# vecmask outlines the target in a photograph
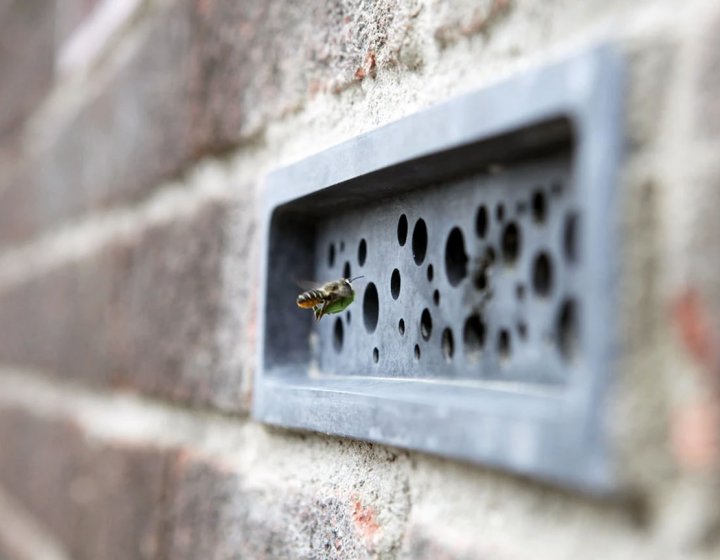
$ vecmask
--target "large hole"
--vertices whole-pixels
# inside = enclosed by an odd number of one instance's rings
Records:
[[[426,222],[422,219],[418,219],[413,230],[412,243],[412,250],[415,263],[419,265],[423,262],[427,251],[428,237]]]
[[[532,216],[536,222],[540,223],[544,221],[546,216],[547,210],[547,204],[545,195],[542,191],[538,190],[533,193],[531,201]]]
[[[569,263],[576,263],[578,256],[578,216],[575,214],[571,214],[566,217],[563,232],[563,245],[565,257]]]
[[[401,246],[405,245],[407,239],[408,229],[408,221],[406,215],[402,214],[399,219],[397,229],[397,233],[398,241]]]
[[[398,299],[400,293],[401,285],[401,277],[400,273],[398,269],[394,269],[391,276],[391,294],[393,299]]]
[[[377,326],[379,314],[379,301],[377,288],[374,283],[369,282],[365,289],[363,301],[363,318],[366,329],[369,333],[374,332]]]
[[[486,330],[485,325],[482,320],[478,315],[471,315],[465,322],[463,330],[463,341],[466,354],[473,359],[477,359],[484,346],[485,342]]]
[[[344,334],[343,323],[339,317],[335,319],[333,331],[333,344],[334,348],[338,353],[342,350],[344,338]]]
[[[423,339],[427,341],[431,337],[432,331],[432,318],[429,309],[425,308],[421,315],[421,321],[420,325],[421,329],[421,335]]]
[[[452,358],[454,354],[454,341],[452,332],[450,328],[445,328],[443,331],[441,340],[442,346],[442,352],[445,360],[449,362]]]
[[[517,259],[520,253],[521,247],[521,235],[520,230],[514,222],[510,222],[505,227],[502,234],[501,245],[502,254],[504,259],[507,264],[513,264]]]
[[[467,267],[468,257],[465,250],[464,240],[462,232],[458,227],[454,227],[451,231],[447,239],[445,250],[445,261],[446,273],[449,281],[452,286],[457,286],[467,275]]]
[[[487,232],[488,224],[488,212],[486,206],[480,206],[477,212],[476,216],[475,225],[477,234],[480,238],[484,238]]]
[[[558,346],[561,354],[566,360],[570,360],[577,354],[579,343],[579,338],[578,313],[577,306],[573,300],[567,299],[561,306],[558,313],[556,323]]]
[[[549,256],[546,252],[542,252],[536,256],[533,264],[532,277],[533,288],[537,295],[544,297],[549,295],[552,289],[553,275],[552,264]]]
[[[351,268],[350,263],[346,261],[343,268],[343,278],[349,279],[352,278],[351,273]]]
[[[367,256],[367,244],[364,238],[360,242],[358,248],[358,262],[359,266],[364,266]]]
[[[335,263],[335,259],[336,251],[334,244],[331,243],[328,248],[328,266],[332,268],[333,267]]]
[[[509,359],[512,351],[512,346],[510,333],[507,329],[503,329],[499,331],[497,341],[497,348],[498,354],[501,360],[505,361]]]

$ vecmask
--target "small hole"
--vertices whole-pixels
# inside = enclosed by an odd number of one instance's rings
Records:
[[[350,325],[351,321],[351,313],[349,310],[346,312],[346,316],[347,324]]]
[[[414,348],[414,356],[416,360],[420,360],[421,354],[421,350],[419,346],[419,345],[416,344]]]
[[[435,304],[435,305],[439,305],[440,301],[440,293],[438,289],[435,289],[433,293],[433,300]]]
[[[344,251],[345,247],[345,245],[344,241],[341,241],[339,245],[339,248],[341,252]]]
[[[523,322],[522,321],[517,324],[517,330],[519,335],[521,339],[525,340],[527,337],[527,325]]]
[[[402,214],[399,219],[398,223],[397,230],[398,241],[401,246],[404,246],[406,242],[408,230],[408,221],[406,215]]]
[[[496,217],[498,221],[502,221],[504,219],[505,209],[503,204],[499,203],[496,208]]]
[[[433,279],[434,273],[434,269],[432,264],[429,264],[427,270],[427,278],[430,283]]]
[[[477,358],[485,343],[486,329],[484,324],[478,315],[471,315],[465,322],[463,330],[463,340],[466,353],[472,358]]]
[[[501,247],[504,260],[507,264],[511,264],[515,262],[519,255],[521,247],[521,234],[519,228],[514,222],[510,222],[504,229],[502,234]]]
[[[510,334],[508,330],[503,329],[499,332],[497,341],[498,353],[501,359],[502,360],[506,360],[510,357],[511,351],[511,339]]]
[[[431,337],[432,331],[432,318],[429,309],[425,308],[422,313],[421,318],[421,335],[423,339],[427,341]]]
[[[352,278],[351,273],[351,267],[349,262],[345,262],[343,269],[343,278],[349,279]]]
[[[442,335],[442,349],[443,355],[446,361],[451,361],[454,353],[454,341],[452,332],[450,328],[445,328]]]
[[[419,265],[423,263],[427,250],[428,236],[426,222],[422,219],[418,219],[415,225],[412,238],[412,250],[414,259],[416,264]]]
[[[328,250],[328,265],[329,267],[333,267],[335,263],[335,256],[336,252],[334,244],[330,243]]]
[[[374,283],[371,282],[367,284],[364,294],[363,303],[363,317],[366,330],[370,333],[374,332],[377,326],[379,314],[379,301],[377,289]]]
[[[549,254],[542,252],[534,259],[532,276],[533,288],[537,295],[545,297],[550,294],[552,286],[552,266]]]
[[[546,216],[546,200],[545,196],[543,192],[538,190],[533,193],[531,204],[533,217],[536,222],[540,223],[544,221]]]
[[[374,348],[373,349],[373,362],[377,364],[379,361],[379,351],[377,347],[376,347]]]
[[[487,247],[485,254],[485,258],[487,265],[491,265],[495,262],[496,256],[495,250],[491,247]]]
[[[447,239],[445,250],[445,263],[446,273],[449,281],[452,286],[457,286],[467,275],[467,267],[468,257],[465,250],[464,240],[462,232],[458,227],[454,227],[451,231]]]
[[[517,299],[521,300],[524,299],[525,295],[525,289],[524,285],[520,284],[516,284],[516,295]]]
[[[344,331],[342,322],[339,317],[335,319],[333,334],[333,345],[336,352],[340,352],[342,350],[344,338]]]
[[[566,217],[563,234],[563,244],[565,256],[568,262],[573,263],[577,261],[578,254],[577,250],[578,238],[578,216],[575,214],[571,214]]]
[[[398,323],[398,329],[400,334],[403,335],[404,335],[405,331],[405,324],[404,319],[401,318]]]
[[[364,266],[367,256],[367,244],[365,239],[361,239],[358,248],[358,262],[359,266]]]
[[[488,222],[488,212],[486,206],[480,206],[477,212],[475,224],[477,234],[480,238],[484,238],[487,232]]]
[[[474,286],[481,291],[486,290],[488,285],[488,267],[485,263],[475,272],[473,279]]]
[[[394,269],[391,276],[391,294],[393,299],[397,300],[399,296],[401,287],[401,278],[400,273],[398,269]]]
[[[525,213],[527,209],[527,205],[525,201],[518,201],[516,205],[516,209],[518,214],[523,214]]]
[[[567,360],[571,360],[577,354],[579,337],[578,334],[578,315],[577,306],[573,300],[566,300],[561,306],[557,318],[557,332],[558,344],[561,355]]]

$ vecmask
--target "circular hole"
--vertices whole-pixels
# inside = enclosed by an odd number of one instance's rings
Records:
[[[548,296],[551,291],[553,277],[552,266],[550,258],[548,254],[542,251],[535,259],[533,265],[532,277],[533,289],[540,296]]]
[[[397,300],[399,296],[400,292],[401,284],[401,278],[400,273],[398,269],[394,269],[391,276],[391,294],[393,299]]]
[[[374,283],[371,282],[367,284],[364,294],[363,303],[363,317],[366,330],[370,333],[374,332],[377,326],[379,314],[379,301],[377,288]]]
[[[349,279],[352,277],[351,274],[351,267],[349,262],[345,262],[343,269],[343,278]]]
[[[421,335],[423,339],[427,341],[431,337],[432,331],[432,318],[429,309],[425,308],[421,315]]]
[[[421,350],[418,344],[416,344],[414,348],[414,356],[416,360],[419,360],[421,356]]]
[[[398,330],[401,335],[404,335],[405,331],[405,324],[404,319],[401,318],[398,323]]]
[[[533,193],[531,202],[532,214],[533,217],[536,222],[542,222],[545,220],[547,207],[546,206],[546,200],[545,196],[543,192],[538,190]]]
[[[412,238],[412,250],[414,259],[416,264],[419,265],[423,262],[427,251],[428,236],[426,222],[422,219],[418,219],[415,225]]]
[[[482,350],[485,343],[486,330],[485,325],[478,315],[472,315],[466,319],[463,330],[463,341],[466,353],[471,357],[477,357]]]
[[[446,273],[449,281],[452,286],[457,286],[467,275],[467,267],[468,257],[465,250],[464,239],[462,232],[458,227],[454,227],[448,236],[445,248],[445,263]]]
[[[435,289],[433,293],[433,302],[436,304],[434,305],[439,305],[440,301],[440,293],[438,289]]]
[[[344,331],[342,321],[338,316],[335,320],[333,331],[333,346],[335,351],[339,352],[342,350],[344,338]]]
[[[504,205],[501,203],[499,203],[496,208],[496,217],[498,221],[502,221],[504,219],[505,211]]]
[[[377,347],[376,347],[374,348],[373,349],[373,362],[377,364],[379,361],[379,351]]]
[[[517,324],[517,330],[519,335],[521,339],[525,340],[527,337],[527,324],[521,321]]]
[[[569,263],[573,263],[577,261],[578,227],[578,216],[575,214],[571,214],[566,217],[563,232],[563,247],[565,256]]]
[[[476,231],[477,235],[482,238],[486,235],[487,231],[488,223],[488,212],[486,206],[480,206],[477,212],[476,217],[475,223]]]
[[[511,339],[509,331],[503,328],[498,334],[497,345],[498,354],[502,360],[506,360],[510,357],[511,351]]]
[[[561,306],[557,318],[557,335],[558,345],[561,355],[567,360],[571,359],[577,354],[579,337],[578,334],[578,315],[577,306],[573,300],[565,300]]]
[[[520,284],[516,284],[516,297],[521,300],[524,299],[525,295],[525,289],[524,285]]]
[[[486,265],[482,265],[476,272],[473,278],[473,281],[475,288],[482,291],[487,289],[488,283],[488,268]]]
[[[515,262],[519,255],[521,247],[521,233],[518,227],[514,222],[510,222],[505,227],[502,234],[501,245],[502,254],[504,259],[507,264],[511,264]]]
[[[432,282],[434,275],[434,269],[432,264],[429,264],[427,270],[427,277],[428,281]]]
[[[451,361],[454,353],[454,341],[452,332],[450,328],[444,328],[442,335],[442,352],[444,357],[447,362]]]
[[[399,219],[398,223],[397,230],[398,241],[401,246],[405,245],[407,239],[408,227],[408,221],[406,215],[402,214]]]
[[[331,243],[328,248],[328,265],[329,267],[333,267],[335,263],[335,256],[336,252],[334,244]]]
[[[359,266],[364,266],[367,256],[367,244],[364,238],[360,240],[358,248],[358,262]]]

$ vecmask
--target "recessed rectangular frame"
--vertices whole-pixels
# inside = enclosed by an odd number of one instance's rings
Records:
[[[466,460],[595,492],[609,491],[614,485],[612,450],[607,431],[607,401],[617,347],[614,339],[616,272],[615,189],[622,144],[622,62],[615,50],[604,44],[549,66],[528,70],[504,82],[424,110],[272,173],[266,183],[262,208],[261,295],[259,305],[258,365],[253,396],[253,416],[262,422],[366,440]],[[307,324],[278,307],[279,295],[283,305],[294,306],[292,278],[276,279],[292,270],[295,279],[311,274],[315,256],[308,253],[313,233],[300,227],[283,236],[277,231],[299,219],[319,219],[343,205],[392,192],[413,189],[428,181],[440,179],[473,165],[512,160],[557,140],[553,135],[557,121],[570,122],[573,136],[573,179],[584,202],[582,249],[591,259],[587,285],[589,307],[583,311],[592,319],[583,323],[585,351],[583,371],[557,392],[522,384],[472,383],[433,380],[351,376],[324,376],[313,370],[306,341]],[[283,349],[284,358],[277,360],[278,347]]]

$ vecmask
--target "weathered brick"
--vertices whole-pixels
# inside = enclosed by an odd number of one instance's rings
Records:
[[[214,391],[222,391],[223,402],[241,404],[240,372],[223,371],[216,335],[221,322],[223,263],[227,221],[232,205],[223,199],[206,202],[189,216],[179,216],[169,222],[148,227],[133,236],[116,239],[101,251],[82,260],[68,262],[25,282],[0,292],[0,362],[33,367],[99,385],[124,386],[162,397],[198,403],[212,402]],[[224,377],[219,381],[213,374],[222,370]]]
[[[178,175],[200,156],[221,152],[256,137],[268,121],[300,108],[307,98],[321,91],[337,92],[374,75],[381,69],[402,63],[400,53],[417,11],[415,4],[391,0],[376,2],[370,11],[358,0],[301,6],[289,0],[262,2],[239,2],[219,0],[210,2],[177,2],[147,13],[131,57],[114,70],[105,85],[74,114],[44,130],[26,165],[32,176],[14,188],[35,193],[7,195],[12,199],[24,196],[44,202],[29,210],[6,204],[0,205],[0,222],[24,219],[24,212],[31,212],[26,228],[4,232],[8,239],[19,239],[42,227],[50,227],[96,209],[136,201],[147,195],[161,180]]]
[[[0,79],[2,83],[0,90],[0,140],[18,128],[23,121],[34,109],[47,92],[52,82],[55,51],[54,23],[55,19],[55,1],[46,0],[1,0],[0,5]]]
[[[281,558],[326,559],[349,559],[389,557],[392,545],[378,546],[375,537],[382,529],[378,521],[379,513],[369,506],[363,506],[358,496],[321,482],[300,489],[294,486],[250,483],[243,474],[221,463],[185,455],[174,466],[168,485],[173,502],[168,506],[168,557],[176,559],[192,559],[251,558],[259,560]]]
[[[39,418],[18,409],[2,409],[0,415],[0,484],[32,514],[68,551],[72,558],[95,560],[134,558],[153,558],[162,545],[163,526],[161,512],[164,502],[164,481],[170,452],[148,447],[93,442],[86,439],[81,429],[74,424]]]

